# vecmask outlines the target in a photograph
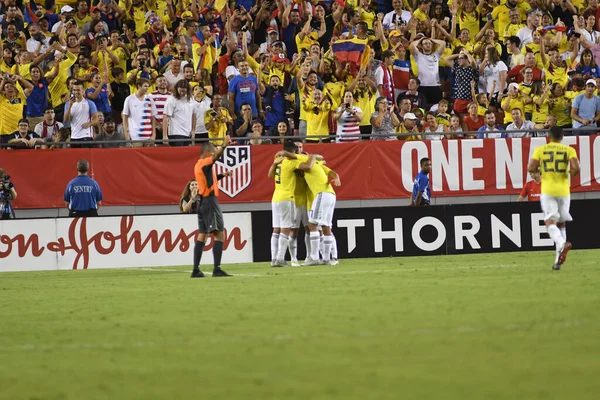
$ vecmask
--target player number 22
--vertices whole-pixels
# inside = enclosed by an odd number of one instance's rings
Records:
[[[543,168],[544,172],[551,172],[566,173],[568,164],[567,156],[567,152],[556,152],[556,153],[547,151],[549,152],[544,152],[544,156],[548,156],[543,161]]]
[[[278,165],[275,170],[275,182],[276,184],[280,184],[281,180],[281,166]]]

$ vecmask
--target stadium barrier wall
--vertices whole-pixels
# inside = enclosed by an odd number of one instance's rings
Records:
[[[337,242],[339,258],[365,258],[395,256],[413,256],[543,250],[554,249],[553,241],[547,235],[539,202],[501,203],[445,205],[415,208],[411,207],[363,208],[359,210],[349,209],[336,209],[334,216],[334,232]],[[571,211],[574,221],[567,225],[567,235],[575,249],[600,248],[600,240],[594,228],[600,225],[600,214],[597,200],[581,200],[571,202]],[[270,261],[270,242],[271,228],[266,224],[257,224],[256,221],[267,221],[271,212],[265,211],[252,212],[253,228],[254,261]],[[298,258],[302,260],[305,256],[303,231],[299,231]]]
[[[159,215],[157,216],[136,216],[81,218],[62,218],[27,220],[0,220],[0,271],[22,271],[115,268],[188,265],[192,263],[194,241],[197,234],[197,220],[195,215]],[[252,218],[250,213],[225,213],[224,220],[226,228],[222,264],[253,262],[252,226]],[[201,264],[212,264],[212,242],[208,239]]]
[[[504,195],[517,195],[529,178],[526,167],[534,148],[546,143],[546,137],[517,139],[485,139],[418,141],[385,141],[338,144],[306,144],[305,149],[310,152],[322,154],[329,165],[340,174],[343,185],[337,189],[338,200],[358,200],[408,198],[422,157],[428,157],[432,159],[431,185],[433,197]],[[179,196],[189,179],[193,179],[193,168],[199,156],[199,147],[166,148],[150,148],[37,150],[33,151],[0,151],[0,166],[10,174],[19,194],[14,207],[24,209],[59,208],[65,206],[62,200],[66,185],[76,174],[75,166],[79,159],[87,159],[91,164],[90,175],[98,181],[104,193],[104,206],[132,206],[178,204]],[[242,146],[229,146],[217,166],[218,171],[231,170],[234,175],[220,181],[222,203],[241,203],[270,202],[274,185],[266,176],[274,155],[282,146],[276,145]],[[577,150],[581,163],[581,174],[572,181],[572,191],[577,192],[600,191],[600,136],[573,136],[563,139]]]

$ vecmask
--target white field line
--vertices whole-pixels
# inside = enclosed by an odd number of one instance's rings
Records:
[[[584,320],[574,320],[572,321],[550,321],[543,323],[535,323],[511,324],[500,326],[475,326],[443,327],[387,331],[372,331],[368,330],[347,332],[327,332],[292,334],[281,334],[268,336],[245,335],[226,337],[214,337],[203,339],[203,343],[245,343],[250,341],[271,343],[272,341],[289,342],[300,340],[325,339],[372,338],[388,338],[412,336],[423,336],[441,334],[447,335],[458,334],[492,333],[503,332],[526,332],[536,329],[540,329],[548,331],[558,329],[566,329],[586,324]],[[125,350],[132,348],[149,347],[177,347],[182,345],[182,341],[137,341],[129,343],[86,343],[50,344],[46,343],[5,345],[0,345],[0,352],[23,351],[74,350],[110,350],[114,349]]]
[[[270,268],[273,273],[269,274],[239,273],[228,271],[232,276],[249,277],[269,277],[292,276],[332,276],[358,274],[387,273],[395,273],[399,272],[406,273],[424,271],[451,270],[483,269],[490,268],[517,268],[523,265],[514,264],[496,264],[494,265],[462,266],[450,267],[440,267],[426,268],[420,267],[416,268],[410,267],[400,267],[392,269],[375,269],[351,271],[346,271],[337,266],[320,266],[324,269],[319,270],[318,267],[298,267]],[[307,268],[315,272],[305,272],[285,274],[285,275],[276,273],[282,270],[295,270]],[[157,272],[167,271],[191,273],[191,270],[163,270],[159,268],[156,268],[147,270]],[[206,275],[212,275],[211,272],[202,271]],[[322,270],[327,268],[327,271]]]

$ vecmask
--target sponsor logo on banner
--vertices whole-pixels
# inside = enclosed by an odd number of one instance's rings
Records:
[[[0,271],[15,271],[130,267],[191,265],[195,240],[198,233],[196,215],[167,215],[165,216],[133,216],[89,218],[0,221]],[[226,228],[224,245],[223,264],[252,262],[251,213],[224,214]],[[204,249],[203,264],[212,264],[212,241],[208,240]]]
[[[252,172],[251,153],[250,146],[230,146],[225,149],[221,159],[217,161],[216,165],[217,169],[217,174],[221,174],[227,171],[232,171],[232,176],[222,178],[219,182],[219,190],[223,193],[232,198],[236,196],[249,186],[252,180]]]
[[[467,204],[418,207],[342,208],[335,211],[333,222],[339,258],[365,258],[391,256],[412,256],[504,252],[513,251],[554,250],[553,240],[548,236],[539,202],[501,203]],[[573,217],[567,228],[569,239],[577,249],[591,249],[600,247],[597,235],[590,235],[590,227],[600,225],[600,215],[597,211],[597,200],[578,200],[571,202],[570,212]],[[269,217],[269,212],[257,211],[253,214],[253,229],[254,261],[266,261],[270,259],[270,247],[271,229],[268,224],[260,223]],[[298,259],[305,256],[304,242],[298,241]]]

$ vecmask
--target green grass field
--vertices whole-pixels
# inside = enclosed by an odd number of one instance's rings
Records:
[[[553,253],[547,252],[430,257],[342,260],[339,266],[273,269],[264,264],[234,265],[224,269],[238,277],[215,279],[189,279],[189,268],[164,268],[15,273],[0,273],[0,399],[10,399],[291,399],[596,399],[600,390],[600,270],[598,266],[600,251],[573,251],[563,271],[551,271]]]

